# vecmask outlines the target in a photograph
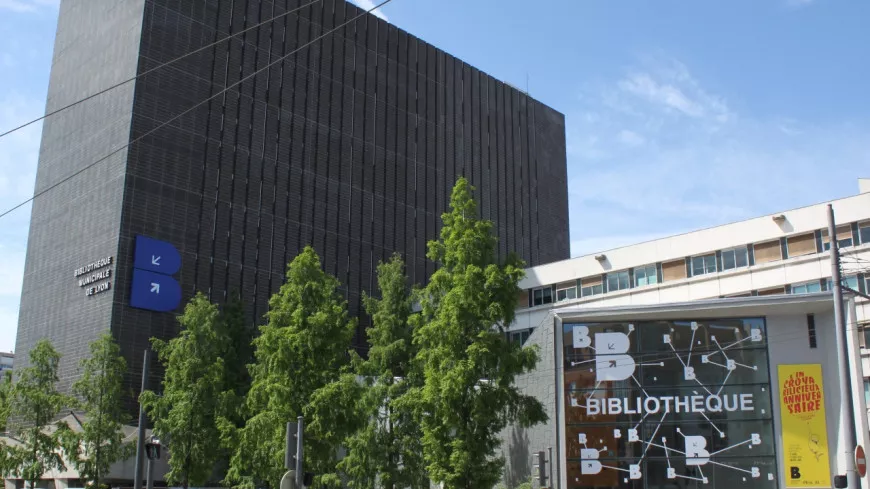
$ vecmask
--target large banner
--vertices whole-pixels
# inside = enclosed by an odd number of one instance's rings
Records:
[[[628,322],[563,323],[564,356],[566,489],[679,489],[694,488],[778,489],[772,407],[773,399],[768,369],[766,325],[763,318],[727,318],[729,319]]]
[[[779,365],[778,370],[784,456],[784,467],[786,479],[786,487],[801,488],[831,487],[828,440],[821,364],[805,364],[803,365]]]

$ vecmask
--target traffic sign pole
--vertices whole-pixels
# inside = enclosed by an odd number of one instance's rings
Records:
[[[848,344],[847,327],[842,294],[838,239],[836,231],[836,224],[832,204],[827,204],[828,222],[828,233],[830,244],[830,258],[832,274],[832,283],[834,306],[835,335],[839,373],[839,388],[841,399],[840,412],[846,424],[843,431],[840,450],[844,452],[846,465],[848,465],[848,447],[857,447],[857,438],[855,418],[852,401],[853,399],[851,378],[851,369],[849,365],[850,354]],[[845,487],[852,489],[860,488],[860,483],[857,478],[848,474],[855,468],[846,466]],[[836,480],[835,485],[839,487]]]
[[[296,449],[295,472],[296,479],[295,483],[298,488],[304,487],[303,477],[304,479],[303,464],[303,445],[304,421],[302,416],[298,416],[297,421],[297,445]]]
[[[296,470],[290,470],[285,473],[280,482],[280,489],[297,489],[296,480]]]

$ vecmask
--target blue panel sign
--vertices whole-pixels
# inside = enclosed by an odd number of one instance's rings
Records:
[[[169,276],[138,269],[133,269],[130,306],[137,308],[161,312],[166,312],[174,310],[179,306],[181,299],[181,289],[179,283],[173,278]]]
[[[179,253],[175,247],[170,243],[143,236],[136,236],[133,268],[150,271],[165,275],[173,275],[180,269],[181,263],[181,258]]]

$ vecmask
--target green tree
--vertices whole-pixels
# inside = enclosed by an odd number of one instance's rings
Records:
[[[167,443],[170,470],[167,474],[167,481],[185,487],[203,485],[210,479],[221,454],[218,449],[221,437],[215,421],[219,413],[224,384],[225,368],[223,357],[228,349],[228,338],[221,323],[219,309],[199,292],[185,307],[184,312],[179,318],[180,333],[168,342],[152,338],[153,347],[165,369],[161,396],[149,390],[142,394],[141,402],[154,423],[154,433]]]
[[[343,442],[349,453],[338,465],[339,470],[347,475],[348,484],[352,489],[397,488],[428,488],[429,482],[422,459],[421,435],[418,424],[412,419],[413,412],[397,402],[410,386],[422,379],[411,371],[410,365],[415,353],[412,341],[412,329],[408,319],[412,313],[412,301],[401,257],[396,253],[389,262],[378,265],[378,284],[381,298],[364,297],[364,304],[373,322],[367,333],[370,346],[368,360],[355,360],[355,370],[365,382],[361,385],[353,375],[343,377],[334,388],[318,391],[315,396],[322,407],[342,406],[342,399],[348,399],[350,415],[344,419],[313,414],[312,423],[323,423],[322,417],[333,426],[341,426],[342,420],[348,430],[356,429]]]
[[[245,320],[245,304],[238,293],[233,293],[229,301],[221,308],[219,316],[219,324],[226,336],[226,347],[222,355],[224,366],[222,392],[216,419],[219,434],[221,422],[227,422],[233,425],[238,425],[244,422],[244,414],[243,410],[245,397],[250,387],[250,377],[247,366],[252,360],[252,343],[254,328]],[[217,469],[222,473],[226,472],[233,451],[228,447],[220,446],[220,455]]]
[[[252,343],[254,329],[245,318],[245,305],[239,293],[234,293],[221,310],[219,316],[220,325],[226,337],[226,343],[223,355],[225,368],[223,386],[224,391],[231,394],[237,399],[243,399],[250,386],[250,375],[247,368],[252,359]]]
[[[5,432],[7,429],[7,423],[9,416],[11,407],[13,383],[11,370],[4,371],[0,380],[0,432]]]
[[[135,453],[135,444],[123,442],[122,426],[125,418],[125,414],[121,400],[123,395],[123,380],[127,367],[125,359],[121,356],[120,349],[109,334],[104,334],[90,345],[90,357],[82,360],[83,374],[72,386],[72,393],[80,400],[77,407],[83,411],[85,416],[80,422],[81,431],[64,430],[63,443],[67,458],[74,466],[89,487],[100,488],[101,477],[106,474],[113,463],[127,459]]]
[[[75,400],[57,391],[59,361],[61,356],[47,339],[41,339],[30,352],[30,366],[20,370],[18,374],[18,379],[12,390],[10,409],[10,417],[19,421],[20,429],[14,430],[13,436],[19,443],[5,446],[2,457],[4,473],[22,478],[33,489],[36,483],[48,470],[66,470],[61,454],[61,436],[68,427],[59,424],[56,430],[50,429],[63,409],[74,405]]]
[[[519,280],[523,277],[522,262],[511,256],[504,263],[498,263],[496,257],[496,240],[491,231],[492,223],[478,218],[470,184],[461,177],[453,188],[449,212],[442,215],[443,225],[439,240],[430,242],[428,257],[440,266],[418,296],[423,312],[410,318],[415,327],[416,361],[424,376],[423,388],[413,388],[404,396],[409,404],[415,404],[423,435],[424,454],[430,477],[448,489],[490,489],[497,483],[503,470],[504,460],[496,455],[500,433],[510,422],[528,426],[547,420],[543,407],[535,398],[521,394],[514,384],[515,376],[533,370],[538,360],[538,350],[528,347],[524,348],[507,340],[504,327],[513,321]]]
[[[346,303],[337,293],[338,280],[322,271],[320,259],[311,247],[306,247],[288,266],[285,283],[271,299],[266,324],[260,328],[260,336],[254,340],[254,362],[250,369],[252,381],[245,405],[246,421],[243,427],[236,427],[226,419],[222,423],[225,445],[234,448],[226,481],[234,486],[250,488],[266,486],[277,488],[284,471],[285,425],[303,413],[315,391],[337,379],[348,361],[348,350],[354,329],[354,321],[348,317]],[[333,472],[336,461],[336,447],[329,441],[305,431],[305,461],[311,471],[322,475]],[[326,484],[327,479],[321,476],[316,482]]]

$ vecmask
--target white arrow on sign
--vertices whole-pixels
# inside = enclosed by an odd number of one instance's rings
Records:
[[[151,292],[159,294],[160,290],[160,286],[159,283],[153,283],[152,281],[151,286]]]
[[[151,261],[152,265],[159,266],[160,264],[160,262],[161,256],[156,256],[152,255],[152,257]]]

